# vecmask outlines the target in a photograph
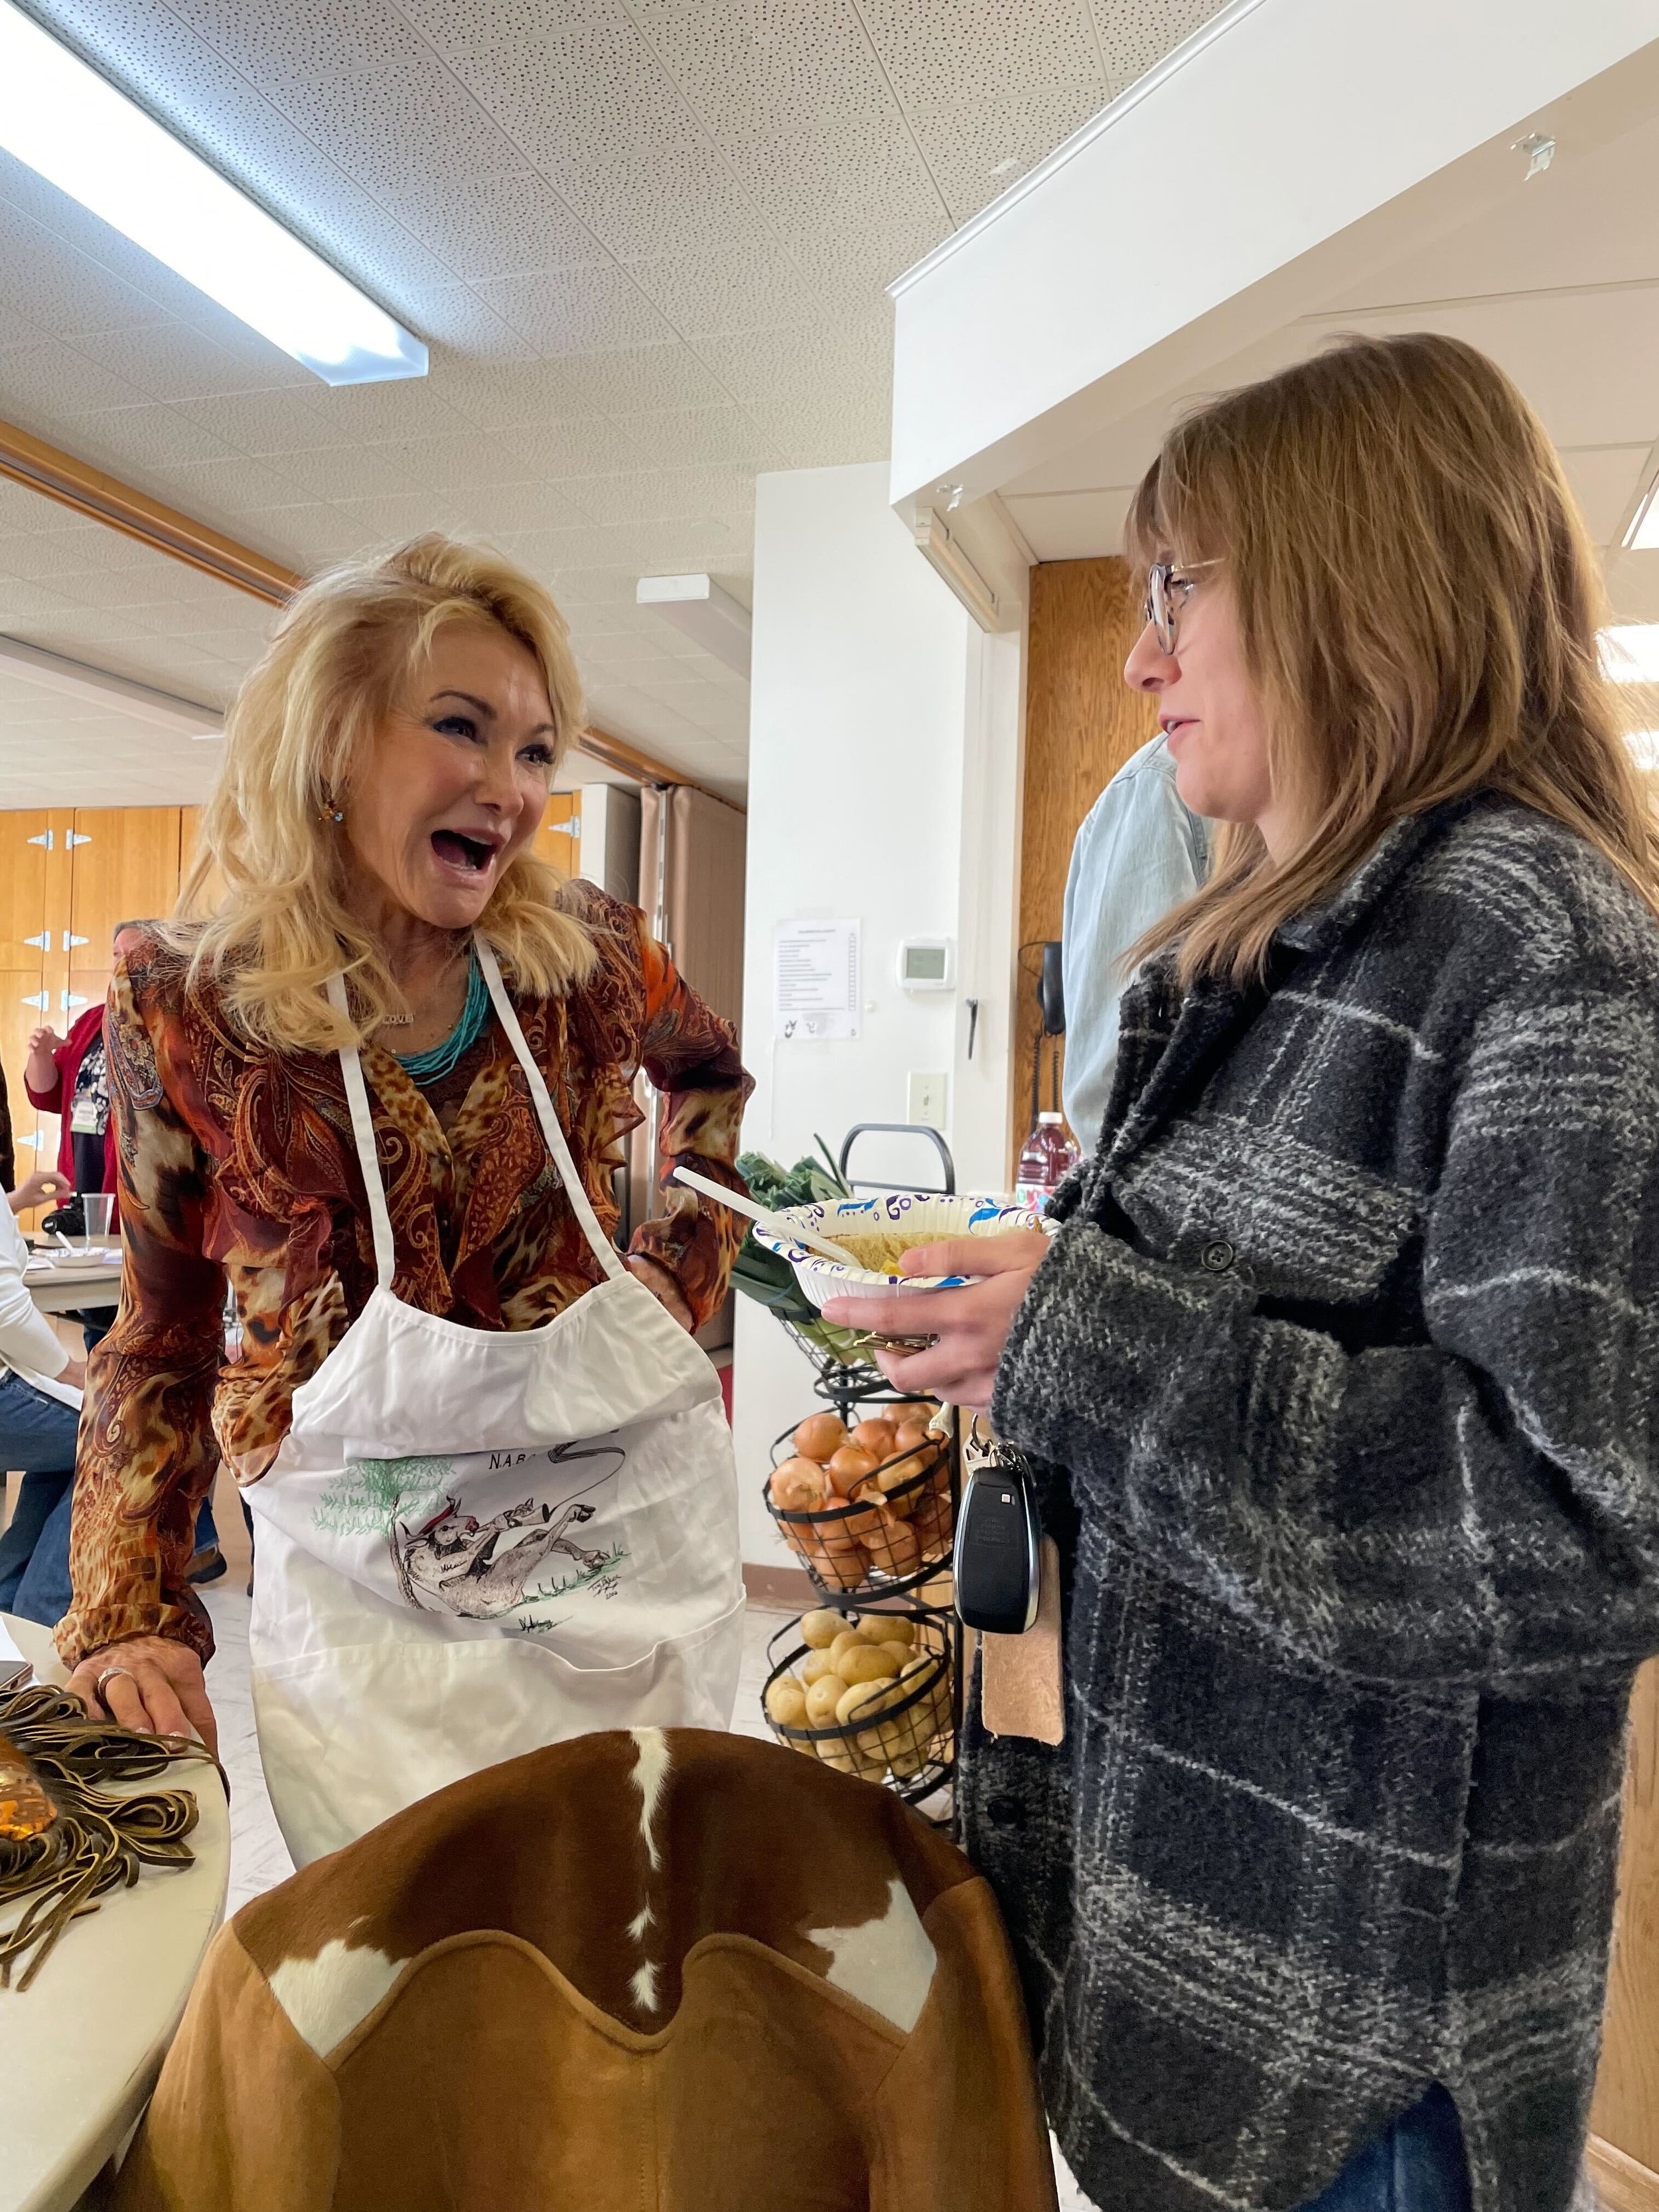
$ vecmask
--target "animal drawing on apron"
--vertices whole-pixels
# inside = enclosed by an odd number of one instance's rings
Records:
[[[340,1845],[432,1790],[496,1762],[596,1728],[729,1725],[741,1656],[743,1597],[731,1442],[713,1365],[623,1263],[599,1226],[487,943],[477,952],[497,1017],[518,1060],[567,1196],[597,1261],[601,1280],[550,1321],[523,1332],[482,1332],[407,1305],[394,1294],[395,1252],[363,1071],[355,1051],[340,1055],[374,1238],[377,1284],[362,1311],[293,1401],[293,1425],[271,1470],[245,1493],[260,1523],[251,1646],[260,1752],[279,1825],[301,1863]]]
[[[408,1603],[465,1618],[512,1620],[528,1632],[544,1632],[556,1623],[532,1617],[527,1609],[556,1603],[574,1591],[597,1584],[623,1565],[629,1554],[620,1542],[607,1549],[579,1540],[580,1531],[592,1522],[600,1507],[580,1492],[556,1502],[531,1496],[483,1521],[463,1510],[459,1496],[447,1491],[440,1510],[416,1524],[394,1519],[388,1536],[400,1587]],[[586,1487],[611,1486],[627,1455],[617,1447],[574,1448],[562,1445],[545,1456],[555,1468],[605,1458],[614,1463]],[[541,1578],[562,1557],[575,1567],[550,1586]],[[614,1594],[614,1580],[600,1595]]]

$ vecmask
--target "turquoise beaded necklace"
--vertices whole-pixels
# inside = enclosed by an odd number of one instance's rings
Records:
[[[397,1054],[398,1064],[417,1085],[425,1086],[449,1073],[483,1033],[491,1012],[489,994],[475,952],[470,952],[467,992],[462,1012],[453,1030],[439,1044],[425,1051],[408,1056]]]

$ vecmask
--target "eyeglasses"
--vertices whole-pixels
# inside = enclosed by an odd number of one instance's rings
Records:
[[[1162,650],[1168,655],[1176,651],[1177,617],[1193,588],[1195,572],[1221,564],[1219,558],[1186,563],[1161,562],[1152,565],[1144,612],[1145,621],[1152,626]]]

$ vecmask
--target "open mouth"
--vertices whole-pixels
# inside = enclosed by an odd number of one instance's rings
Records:
[[[500,847],[494,840],[469,836],[457,830],[446,829],[434,832],[429,842],[437,858],[451,866],[476,872],[483,872],[489,868]]]

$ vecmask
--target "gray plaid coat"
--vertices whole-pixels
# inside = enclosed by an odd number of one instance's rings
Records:
[[[1593,850],[1530,810],[1486,794],[1398,824],[1329,903],[1283,929],[1262,990],[1203,985],[1180,1002],[1157,963],[1125,997],[1121,1065],[1099,1150],[1056,1201],[1066,1218],[1010,1335],[993,1407],[998,1432],[1042,1460],[1045,1516],[1065,1558],[1067,1739],[1059,1750],[970,1735],[962,1784],[970,1848],[1002,1899],[1025,1980],[1053,2120],[1081,2185],[1109,2212],[1295,2207],[1436,2079],[1460,2106],[1478,2212],[1559,2212],[1571,2194],[1596,2055],[1616,1857],[1624,1723],[1632,1671],[1659,1644],[1659,927]]]

